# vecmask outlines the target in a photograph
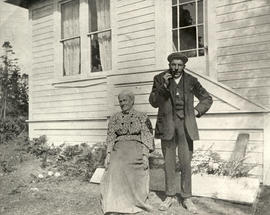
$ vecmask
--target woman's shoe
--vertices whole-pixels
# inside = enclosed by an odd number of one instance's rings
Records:
[[[154,208],[150,205],[148,204],[146,205],[145,206],[145,210],[148,212],[153,212]]]

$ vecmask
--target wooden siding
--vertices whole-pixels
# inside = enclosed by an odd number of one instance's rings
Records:
[[[61,23],[54,23],[53,0],[41,1],[31,7],[32,14],[33,68],[30,76],[31,90],[30,104],[31,108],[30,129],[30,137],[37,137],[41,135],[47,135],[51,143],[60,144],[64,142],[68,144],[104,142],[106,138],[107,116],[119,110],[117,98],[118,93],[123,90],[132,90],[136,95],[135,109],[148,113],[153,124],[155,125],[157,109],[151,107],[148,101],[148,97],[152,86],[153,76],[162,71],[154,71],[157,64],[157,49],[156,41],[160,32],[157,31],[156,14],[158,4],[153,0],[115,0],[112,31],[113,37],[113,71],[99,80],[90,79],[81,81],[57,82],[56,77],[57,70],[55,66],[55,39],[54,29]],[[229,86],[236,89],[241,93],[245,94],[247,89],[250,97],[269,98],[269,92],[262,89],[269,89],[268,81],[266,80],[267,85],[262,85],[262,80],[269,78],[267,72],[270,66],[268,61],[269,39],[270,31],[267,30],[270,24],[264,20],[269,14],[270,9],[265,2],[261,1],[256,5],[254,1],[236,0],[219,0],[216,7],[218,32],[217,30],[218,45],[217,68],[219,80]],[[252,172],[253,175],[262,176],[264,130],[262,108],[231,91],[225,86],[199,75],[193,74],[200,80],[202,84],[212,95],[215,101],[208,115],[197,120],[201,139],[195,142],[195,150],[204,150],[210,147],[224,159],[229,159],[239,133],[247,133],[251,136],[248,146],[248,158],[246,162],[259,164]],[[257,60],[255,65],[252,56],[256,47]],[[156,140],[157,150],[160,150],[160,142]],[[259,30],[252,34],[250,29]],[[259,24],[255,26],[254,19]]]
[[[148,67],[148,71],[155,66],[155,13],[154,0],[131,0],[127,1],[121,0],[116,0],[116,31],[117,38],[116,36],[117,43],[116,48],[117,58],[116,68],[114,72],[119,72],[123,73],[145,71]]]
[[[106,117],[105,119],[85,120],[73,120],[57,121],[35,122],[31,124],[34,128],[32,133],[33,137],[38,137],[42,134],[47,136],[50,143],[54,143],[55,145],[59,145],[64,143],[67,144],[79,144],[83,143],[94,144],[99,142],[103,142],[106,138],[107,126],[107,122]]]
[[[55,64],[55,41],[58,41],[55,37],[55,25],[60,25],[60,23],[54,23],[54,1],[49,0],[45,1],[39,1],[31,6],[32,36],[32,45],[33,67],[30,76],[31,90],[30,105],[32,110],[29,124],[30,130],[30,137],[37,137],[41,135],[47,135],[49,143],[60,144],[64,142],[69,144],[82,143],[82,142],[93,143],[104,141],[106,133],[107,119],[107,85],[106,77],[102,78],[98,81],[86,80],[77,88],[72,81],[70,84],[62,83],[55,84],[57,75]]]
[[[250,99],[263,105],[270,107],[270,72],[270,57],[269,53],[270,49],[270,2],[266,0],[258,0],[254,1],[244,0],[219,0],[216,7],[217,17],[217,33],[218,43],[217,62],[218,80],[228,86]]]

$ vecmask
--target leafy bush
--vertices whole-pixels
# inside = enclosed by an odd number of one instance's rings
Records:
[[[7,119],[0,120],[0,144],[6,143],[11,140],[15,138],[25,130],[27,130],[27,126],[24,119],[22,118],[5,118]]]
[[[104,144],[100,143],[90,146],[86,144],[83,143],[83,144],[65,147],[58,157],[57,164],[58,170],[63,171],[64,171],[65,175],[70,176],[81,177],[85,180],[89,180],[93,174],[97,167],[102,167],[104,166],[104,162],[106,155],[106,148]]]
[[[210,148],[204,151],[202,150],[198,150],[193,153],[193,158],[191,164],[193,174],[206,174],[210,175],[229,176],[233,178],[244,177],[248,177],[249,173],[257,164],[252,164],[244,163],[247,157],[247,156],[240,160],[230,161],[226,161],[220,158],[220,155],[217,153],[212,151],[210,146]],[[149,161],[150,165],[150,169],[163,168],[164,162],[162,155],[160,153],[154,152],[150,157]],[[180,171],[180,165],[179,160],[176,165],[176,171]]]
[[[229,176],[233,178],[243,177],[247,177],[248,176],[250,171],[256,166],[256,164],[252,164],[244,163],[245,159],[246,161],[247,156],[246,156],[242,159],[230,161],[226,161],[221,159],[219,155],[215,152],[214,152],[209,148],[208,150],[204,151],[199,150],[194,153],[192,163],[192,170],[193,174],[197,174],[199,173],[203,174],[216,175],[225,176]]]
[[[209,174],[218,175],[221,165],[223,162],[220,157],[217,153],[213,152],[209,149],[207,151],[203,151],[199,150],[195,151],[193,155],[193,159],[191,164],[192,166],[192,171],[194,174],[201,173]]]
[[[4,50],[3,55],[0,56],[0,115],[0,119],[5,119],[8,117],[14,117],[14,118],[22,116],[27,118],[28,114],[28,75],[21,72],[18,63],[18,58],[15,57],[15,53],[12,49],[13,47],[9,41],[5,41],[2,46],[3,50]]]
[[[25,143],[25,147],[24,150],[38,157],[42,156],[50,150],[50,147],[46,144],[47,140],[46,136],[44,135],[37,138],[33,138],[33,140],[29,140]]]
[[[79,177],[85,180],[89,180],[97,167],[101,167],[104,166],[104,162],[106,155],[106,148],[104,143],[98,143],[92,146],[90,146],[84,143],[77,145],[65,146],[64,144],[57,147],[53,145],[48,146],[46,136],[43,135],[38,138],[34,138],[33,140],[27,141],[23,147],[23,150],[28,152],[32,154],[41,159],[42,162],[41,167],[45,168],[48,167],[52,167],[59,171],[63,172],[64,176],[75,177]]]

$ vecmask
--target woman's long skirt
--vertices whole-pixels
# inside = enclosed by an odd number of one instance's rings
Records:
[[[123,141],[115,143],[114,149],[111,154],[110,160],[110,164],[108,168],[103,177],[101,184],[101,197],[102,207],[104,214],[108,212],[127,213],[136,213],[141,211],[147,207],[146,201],[148,196],[149,190],[149,169],[145,170],[143,165],[142,154],[142,143],[135,141]]]

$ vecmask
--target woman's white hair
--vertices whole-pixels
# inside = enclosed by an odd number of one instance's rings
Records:
[[[122,90],[118,95],[118,100],[119,98],[119,97],[124,95],[129,97],[133,102],[134,105],[135,100],[135,96],[133,92],[128,90]]]

